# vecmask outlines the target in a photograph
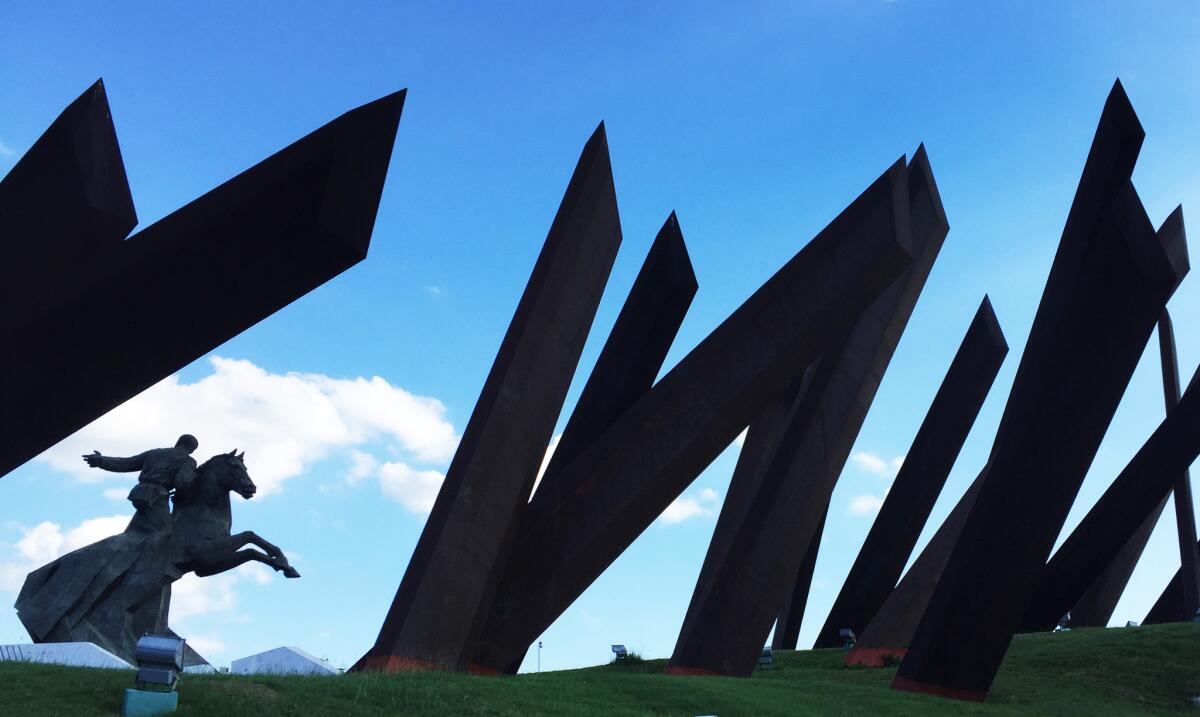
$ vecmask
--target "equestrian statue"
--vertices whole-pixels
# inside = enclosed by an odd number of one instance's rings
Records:
[[[172,448],[153,449],[128,458],[104,456],[97,452],[82,456],[89,466],[115,472],[138,472],[138,481],[128,496],[136,511],[124,532],[75,550],[28,574],[15,605],[19,618],[35,642],[91,642],[131,662],[138,637],[144,634],[173,634],[167,624],[172,583],[190,571],[201,577],[222,573],[253,559],[291,578],[300,577],[281,550],[249,530],[232,535],[230,491],[249,499],[257,492],[244,463],[244,453],[218,454],[198,466],[191,455],[198,448],[198,440],[185,433]],[[203,659],[191,653],[191,662],[203,665]]]

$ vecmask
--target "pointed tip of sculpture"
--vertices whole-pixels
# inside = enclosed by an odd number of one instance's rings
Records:
[[[907,166],[911,172],[916,171],[918,181],[909,180],[910,194],[918,192],[921,186],[925,187],[929,194],[934,213],[934,220],[942,233],[950,231],[948,221],[937,184],[931,166],[926,148],[922,141],[918,146]]]
[[[348,111],[310,135],[324,134],[332,138],[327,150],[332,158],[321,209],[322,223],[351,250],[356,262],[366,257],[384,184],[390,163],[407,90],[401,89]]]
[[[1116,121],[1126,126],[1126,132],[1143,139],[1145,135],[1144,130],[1138,117],[1121,81],[1117,78],[1106,99],[1102,114],[1102,121],[1106,118]]]
[[[1169,266],[1169,271],[1176,277],[1175,284],[1176,289],[1190,270],[1190,260],[1187,245],[1186,233],[1181,205],[1176,207],[1157,230],[1156,237],[1162,247]]]
[[[1009,348],[1003,332],[995,313],[989,296],[985,294],[977,311],[975,321],[984,323],[989,336],[994,345],[1006,352]]]
[[[693,265],[690,258],[676,212],[672,210],[659,231],[651,248],[652,253],[659,252],[670,265],[670,275],[674,285],[682,287],[689,287],[693,292],[699,288]]]
[[[38,177],[75,175],[73,183],[80,202],[94,213],[94,222],[105,227],[100,233],[108,243],[123,239],[137,225],[137,217],[102,77],[98,78],[65,107],[54,121],[17,162],[6,178],[18,176],[24,171]],[[93,239],[86,248],[93,249],[97,241]],[[44,187],[44,179],[33,182]]]

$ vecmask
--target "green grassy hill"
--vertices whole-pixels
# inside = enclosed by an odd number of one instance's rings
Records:
[[[752,679],[663,676],[661,661],[496,678],[437,673],[349,675],[335,678],[184,676],[180,686],[179,715],[251,715],[255,717],[330,715],[647,715],[849,715],[872,714],[903,715],[1064,715],[1200,713],[1188,700],[1200,694],[1200,624],[1178,624],[1140,628],[1077,630],[1064,633],[1020,636],[1015,640],[986,704],[970,704],[888,690],[895,669],[844,668],[839,650],[776,653],[776,666],[759,669]],[[118,715],[124,688],[131,686],[131,672],[68,668],[0,662],[0,715]]]

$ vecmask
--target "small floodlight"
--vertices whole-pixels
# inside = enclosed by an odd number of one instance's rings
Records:
[[[621,644],[615,644],[610,647],[616,659],[623,659],[627,657],[628,653],[625,646]]]
[[[136,683],[140,689],[150,689],[158,691],[168,691],[174,689],[179,672],[183,669],[184,640],[176,637],[145,635],[138,640],[135,650],[135,658],[138,668]]]
[[[1139,627],[1139,623],[1135,621],[1127,621],[1125,627],[1130,628],[1134,628]]]
[[[758,658],[758,666],[773,666],[773,654],[771,646],[764,646]]]
[[[848,651],[855,646],[857,638],[855,632],[850,628],[843,628],[839,630],[839,636],[842,640],[843,649]]]
[[[1058,622],[1054,632],[1070,631],[1071,613],[1067,612],[1062,616]]]
[[[185,641],[173,635],[144,635],[138,640],[134,654],[138,669],[135,680],[136,688],[126,690],[122,711],[123,717],[164,714],[175,711],[178,701],[178,694],[175,690],[179,674],[183,668]]]

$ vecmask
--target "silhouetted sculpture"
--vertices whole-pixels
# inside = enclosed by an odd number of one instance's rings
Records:
[[[202,577],[219,573],[254,559],[292,578],[299,576],[280,549],[249,530],[231,536],[230,491],[249,499],[257,491],[247,472],[242,454],[232,452],[215,456],[197,468],[188,454],[195,448],[195,439],[184,435],[174,449],[156,449],[131,458],[110,458],[94,454],[85,457],[92,466],[124,471],[140,470],[139,482],[130,495],[138,512],[125,531],[67,554],[29,574],[15,604],[19,618],[35,642],[91,642],[132,662],[137,639],[145,633],[167,633],[171,584],[190,571]],[[168,520],[161,520],[167,490],[175,488],[173,509]],[[242,549],[250,543],[263,550]]]
[[[1143,620],[1143,624],[1159,624],[1171,622],[1191,621],[1198,617],[1196,612],[1189,612],[1182,590],[1182,568],[1176,572]],[[1200,554],[1200,541],[1192,547]]]
[[[747,676],[752,672],[775,619],[794,586],[833,491],[871,403],[949,228],[923,145],[904,169],[907,177],[906,201],[914,256],[899,276],[822,348],[823,353],[806,386],[798,392],[760,480],[732,483],[702,570],[667,671],[673,674],[716,674]],[[752,498],[734,499],[741,492],[749,492]],[[731,531],[720,530],[722,522],[733,526]],[[734,506],[748,507],[742,514]]]
[[[856,645],[847,652],[843,662],[848,665],[882,666],[892,659],[901,657],[905,654],[968,515],[988,470],[986,465],[961,497],[944,521],[876,613],[863,632],[858,634]]]
[[[570,416],[541,480],[546,490],[558,490],[563,470],[631,406],[649,390],[660,370],[698,287],[676,215],[672,212],[658,233]],[[524,657],[524,652],[510,664],[507,672],[516,673]]]
[[[1146,517],[1171,491],[1177,479],[1200,454],[1200,383],[1195,379],[1164,420],[1071,533],[1044,568],[1039,588],[1033,595],[1020,626],[1021,631],[1051,630],[1058,619],[1070,609],[1113,561],[1143,523]]]
[[[838,631],[847,627],[861,636],[897,583],[1006,355],[1008,347],[989,301],[985,296],[938,390],[879,512],[815,642],[815,648],[841,647],[843,641]]]
[[[562,433],[542,479],[542,485],[555,485],[562,469],[651,388],[673,343],[698,287],[677,217],[672,211],[659,231]]]
[[[1189,267],[1182,229],[1169,219],[1156,235],[1130,178],[1144,134],[1119,82],[1108,97],[991,453],[990,467],[897,674],[892,688],[970,700],[983,700],[1040,579],[1045,562],[1160,313]]]
[[[191,456],[198,446],[198,441],[188,433],[180,437],[173,448],[153,449],[133,457],[121,458],[103,456],[98,452],[83,456],[86,463],[91,467],[114,472],[139,472],[138,483],[131,491],[128,498],[135,508],[136,512],[127,529],[131,532],[153,533],[170,529],[171,516],[168,501],[170,490],[190,490],[195,477],[196,463]]]
[[[776,620],[775,631],[772,638],[772,648],[778,650],[796,650],[799,634],[806,608],[824,529],[828,514],[827,506],[800,566],[796,579],[787,592],[787,598]]]
[[[97,257],[118,249],[137,221],[102,81],[98,81],[71,103],[0,181],[0,267],[0,336],[65,301],[75,293],[75,284],[85,280]],[[38,296],[38,304],[30,306],[29,297]]]
[[[907,172],[902,159],[894,165],[570,463],[551,485],[542,485],[529,503],[474,660],[479,667],[499,671],[510,669],[536,637],[567,608],[759,413],[794,380],[796,368],[811,363],[911,261]]]
[[[1191,486],[1190,471],[1185,469],[1177,475],[1173,491],[1178,540],[1181,559],[1181,594],[1184,605],[1184,612],[1190,619],[1200,613],[1200,556],[1195,547],[1197,540],[1197,528]],[[1165,307],[1158,326],[1166,408],[1168,415],[1180,401],[1180,381],[1173,327],[1169,312]],[[1180,215],[1179,224],[1182,232],[1182,209],[1176,209]]]
[[[431,667],[465,670],[491,605],[490,598],[506,562],[507,554],[575,371],[622,237],[603,123],[587,142],[447,474],[375,643],[354,668],[386,671]]]
[[[1102,627],[1107,625],[1170,496],[1164,496],[1152,510],[1126,544],[1070,610],[1070,627]],[[1165,308],[1158,324],[1159,349],[1165,404],[1168,414],[1180,400],[1180,382],[1174,336],[1169,311]],[[1191,563],[1193,576],[1196,562],[1194,514],[1191,507],[1190,473],[1185,470],[1177,480],[1174,490],[1178,534],[1181,542],[1181,563],[1185,565]]]
[[[0,404],[22,408],[0,415],[0,475],[7,473],[96,418],[362,260],[366,254],[404,98],[402,91],[351,111],[122,242],[135,220],[102,86],[98,84],[69,107],[0,183],[0,233],[4,236],[0,282],[9,292],[0,305]]]

